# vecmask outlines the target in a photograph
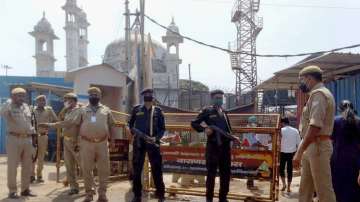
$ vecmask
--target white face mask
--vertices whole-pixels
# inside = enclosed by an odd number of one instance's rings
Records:
[[[64,104],[65,108],[69,108],[70,107],[70,103],[67,101],[68,102],[64,102]]]

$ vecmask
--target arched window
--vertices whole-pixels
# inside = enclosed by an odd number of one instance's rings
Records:
[[[42,52],[47,52],[48,48],[48,43],[45,41],[40,40],[39,43],[39,51]]]
[[[172,54],[176,54],[177,53],[177,49],[175,45],[171,45],[169,48],[169,53]]]

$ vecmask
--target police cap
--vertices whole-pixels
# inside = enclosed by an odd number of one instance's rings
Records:
[[[88,90],[88,94],[91,95],[91,94],[95,94],[99,96],[101,96],[101,90],[97,87],[90,87]]]
[[[211,97],[217,94],[219,94],[223,95],[225,93],[221,90],[217,89],[218,90],[214,90],[210,91],[210,95]]]
[[[309,66],[308,66],[304,68],[300,71],[299,76],[303,76],[314,73],[318,73],[322,74],[323,72],[320,67],[313,65]]]
[[[11,92],[12,95],[21,94],[26,94],[26,90],[22,88],[18,87],[16,88],[14,88]]]
[[[141,96],[142,95],[146,93],[153,93],[153,89],[151,88],[146,88],[141,92]]]
[[[41,99],[46,100],[46,96],[44,95],[39,95],[34,99],[37,101]]]

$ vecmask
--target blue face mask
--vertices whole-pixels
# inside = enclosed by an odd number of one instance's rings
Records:
[[[220,106],[224,105],[223,104],[223,99],[221,98],[214,98],[211,100],[213,105]]]

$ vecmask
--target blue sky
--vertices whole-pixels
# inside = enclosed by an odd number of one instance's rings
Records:
[[[259,16],[264,17],[264,27],[257,40],[257,52],[265,54],[287,54],[325,50],[360,43],[360,28],[357,23],[360,18],[360,1],[354,0],[261,0]],[[14,68],[9,71],[9,75],[35,75],[35,61],[32,57],[35,50],[35,41],[28,33],[41,18],[43,10],[60,40],[55,42],[56,70],[65,70],[65,33],[63,29],[65,17],[61,6],[65,4],[65,0],[0,0],[0,25],[2,26],[0,34],[0,64],[5,64]],[[163,24],[168,25],[173,15],[181,33],[211,44],[226,47],[229,41],[234,41],[236,34],[235,26],[230,21],[230,15],[234,0],[147,0],[146,7],[146,13]],[[89,64],[99,64],[107,44],[118,38],[124,37],[124,0],[104,0],[100,1],[78,0],[78,5],[82,7],[88,15],[88,19],[91,24],[89,28]],[[188,64],[192,63],[192,79],[203,82],[211,88],[219,87],[229,91],[235,90],[235,77],[230,67],[230,59],[227,53],[201,46],[185,40],[180,49],[180,53],[183,63],[180,67],[180,78],[188,78]],[[258,73],[260,81],[270,77],[272,73],[289,66],[302,58],[258,58]],[[147,21],[145,29],[150,32],[154,40],[160,41],[165,31]],[[129,0],[133,12],[138,5],[138,0]],[[355,53],[360,50],[350,50]],[[2,69],[0,75],[5,74]]]

